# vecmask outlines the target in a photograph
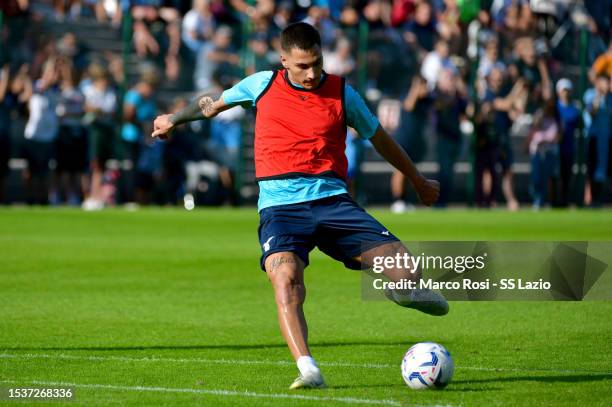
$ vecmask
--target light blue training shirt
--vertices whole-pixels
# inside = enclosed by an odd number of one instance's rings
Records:
[[[259,189],[258,212],[267,207],[311,201],[345,193],[347,193],[347,188],[345,182],[339,178],[327,177],[298,177],[294,178],[258,181]],[[349,85],[345,83],[345,112],[347,125],[355,129],[362,138],[369,139],[374,135],[379,125],[378,119],[372,114],[359,94]],[[240,105],[245,108],[256,107],[255,102],[259,96],[266,88],[273,76],[273,71],[262,71],[247,77],[231,88],[223,92],[222,96],[225,103],[229,105]]]

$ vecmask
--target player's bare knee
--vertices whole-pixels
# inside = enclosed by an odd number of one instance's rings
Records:
[[[276,299],[277,303],[282,306],[286,306],[290,307],[299,306],[303,304],[305,300],[305,288],[303,282],[296,279],[283,279],[274,286]]]
[[[303,305],[305,298],[305,287],[302,279],[300,278],[281,271],[276,274],[272,280],[272,283],[274,288],[276,301],[280,306],[287,307],[293,307]]]

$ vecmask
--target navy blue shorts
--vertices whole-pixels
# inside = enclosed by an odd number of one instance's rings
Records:
[[[260,212],[260,223],[258,232],[262,253],[260,263],[261,269],[265,271],[265,263],[267,256],[279,252],[293,252],[303,260],[306,266],[309,264],[309,253],[316,246],[323,252],[333,258],[344,263],[346,267],[357,270],[361,269],[361,263],[353,259],[364,251],[388,243],[399,240],[356,203],[352,199],[347,193],[326,198],[300,203],[276,206],[265,208]]]

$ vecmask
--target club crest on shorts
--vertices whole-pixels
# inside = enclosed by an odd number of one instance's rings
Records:
[[[271,236],[262,246],[262,247],[264,251],[268,251],[270,248],[270,242],[274,237],[275,236]]]

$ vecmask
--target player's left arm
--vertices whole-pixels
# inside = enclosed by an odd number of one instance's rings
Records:
[[[406,176],[410,180],[423,204],[429,206],[436,202],[438,198],[440,189],[437,181],[428,179],[421,174],[409,156],[401,146],[379,125],[376,131],[370,140],[376,150],[383,158]]]
[[[408,177],[415,189],[421,201],[427,206],[431,205],[438,199],[439,193],[439,185],[437,181],[426,179],[418,170],[407,153],[403,149],[383,128],[380,124],[378,120],[367,107],[364,101],[354,89],[347,84],[345,87],[345,100],[347,125],[355,129],[361,137],[370,140],[380,155],[392,165]]]

